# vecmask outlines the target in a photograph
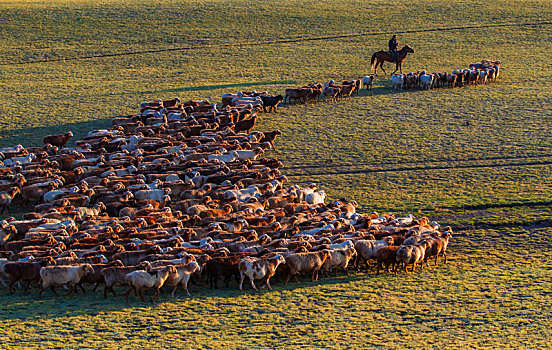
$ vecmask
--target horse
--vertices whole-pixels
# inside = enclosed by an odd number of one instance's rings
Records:
[[[371,69],[375,71],[375,75],[378,76],[377,71],[378,65],[384,72],[385,75],[386,73],[383,67],[383,63],[386,61],[390,62],[394,62],[393,57],[386,51],[378,51],[373,54],[371,60]],[[414,51],[409,45],[405,45],[402,49],[398,51],[395,62],[396,64],[396,68],[392,75],[399,69],[402,75],[402,63],[406,58],[408,53],[414,53]]]

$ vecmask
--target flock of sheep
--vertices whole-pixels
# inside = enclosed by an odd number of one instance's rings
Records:
[[[299,101],[303,103],[316,100],[323,98],[330,101],[335,101],[341,98],[349,98],[354,95],[358,95],[361,88],[364,87],[369,91],[373,87],[374,75],[365,76],[361,79],[355,79],[344,81],[339,85],[333,80],[326,81],[322,84],[315,82],[299,88],[294,88],[286,89],[283,101],[290,103]]]
[[[220,277],[228,285],[234,277],[242,290],[245,279],[257,290],[254,280],[260,280],[269,288],[272,276],[286,282],[304,273],[316,280],[320,271],[326,274],[363,266],[391,270],[429,266],[430,259],[445,258],[451,230],[421,217],[356,213],[356,202],[343,200],[326,203],[325,193],[314,184],[304,188],[286,184],[287,179],[279,170],[279,160],[263,156],[266,149],[272,149],[279,130],[268,132],[252,131],[259,109],[276,106],[283,98],[265,93],[246,92],[235,95],[224,95],[222,109],[206,100],[182,102],[178,99],[143,103],[139,114],[112,119],[113,128],[91,131],[73,147],[65,146],[73,133],[45,136],[43,147],[12,147],[0,149],[0,204],[3,212],[18,204],[20,208],[33,209],[18,220],[13,217],[0,221],[0,281],[14,294],[16,286],[30,288],[33,283],[40,284],[39,298],[48,287],[57,296],[55,286],[65,286],[72,295],[87,284],[104,285],[104,297],[117,286],[126,287],[126,302],[133,290],[145,301],[143,290],[153,289],[157,297],[162,286],[172,287],[172,296],[180,285],[188,293],[188,281],[217,288]]]
[[[415,88],[419,88],[423,90],[429,90],[435,87],[442,87],[447,86],[451,88],[477,84],[484,84],[496,81],[500,73],[500,61],[483,60],[482,62],[474,64],[470,64],[468,69],[453,70],[450,75],[446,72],[429,74],[425,71],[411,72],[407,74],[394,74],[391,78],[393,89]]]

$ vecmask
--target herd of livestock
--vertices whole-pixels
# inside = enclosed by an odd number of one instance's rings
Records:
[[[371,91],[375,78],[374,74],[357,79],[346,80],[339,84],[332,80],[327,81],[322,84],[316,82],[297,88],[287,88],[284,95],[271,96],[266,94],[253,92],[253,95],[248,95],[241,92],[223,95],[223,106],[229,105],[240,106],[250,104],[266,111],[276,111],[279,102],[295,103],[299,102],[304,103],[311,101],[324,100],[333,102],[339,99],[349,98],[358,94],[363,87]],[[445,72],[437,72],[429,74],[425,71],[412,72],[405,74],[395,74],[391,76],[392,88],[398,90],[417,88],[424,90],[428,90],[438,87],[461,87],[471,85],[485,84],[489,82],[494,82],[499,77],[501,61],[495,60],[484,60],[478,63],[470,64],[469,68],[454,70],[449,74]]]
[[[451,88],[483,84],[496,81],[500,73],[500,61],[483,60],[482,62],[468,65],[470,68],[454,70],[449,74],[445,72],[428,74],[426,71],[411,72],[407,74],[394,74],[391,78],[393,89],[401,90],[411,88],[419,88],[423,90],[429,90],[436,87],[443,87],[447,86]]]
[[[26,291],[35,283],[40,288],[39,297],[49,288],[57,295],[55,286],[63,286],[72,294],[88,285],[104,285],[104,297],[110,292],[116,296],[115,287],[126,287],[126,301],[133,290],[144,300],[143,290],[153,289],[158,298],[161,286],[172,288],[171,295],[181,285],[188,294],[188,282],[217,288],[221,277],[227,287],[233,278],[242,290],[246,277],[253,289],[257,290],[254,280],[259,280],[270,289],[271,278],[288,283],[290,278],[306,273],[314,282],[320,273],[347,271],[350,267],[394,271],[421,268],[443,256],[446,263],[446,250],[452,231],[422,217],[356,213],[356,202],[343,199],[326,204],[326,194],[314,184],[303,188],[285,183],[288,179],[279,170],[282,163],[263,154],[272,147],[280,131],[265,132],[253,131],[259,110],[276,108],[283,97],[254,92],[223,95],[222,108],[206,100],[182,102],[178,99],[142,103],[140,112],[131,116],[113,118],[111,128],[91,131],[72,148],[66,145],[73,133],[46,136],[42,148],[18,146],[0,149],[0,205],[3,213],[18,205],[21,210],[28,210],[21,219],[10,218],[0,221],[0,280],[13,294],[18,286]],[[307,87],[298,95],[286,92],[286,99],[306,99],[318,89],[334,89],[330,82],[325,88],[319,85]],[[336,87],[349,85],[358,91],[361,81]]]

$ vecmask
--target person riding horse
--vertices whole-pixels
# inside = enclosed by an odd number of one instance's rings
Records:
[[[393,35],[388,44],[389,46],[389,52],[392,57],[393,61],[394,62],[395,62],[397,55],[397,50],[398,44],[396,39],[396,35]]]

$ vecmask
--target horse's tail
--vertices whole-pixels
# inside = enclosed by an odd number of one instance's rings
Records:
[[[371,70],[375,70],[376,58],[376,56],[377,52],[373,54],[371,58]]]

